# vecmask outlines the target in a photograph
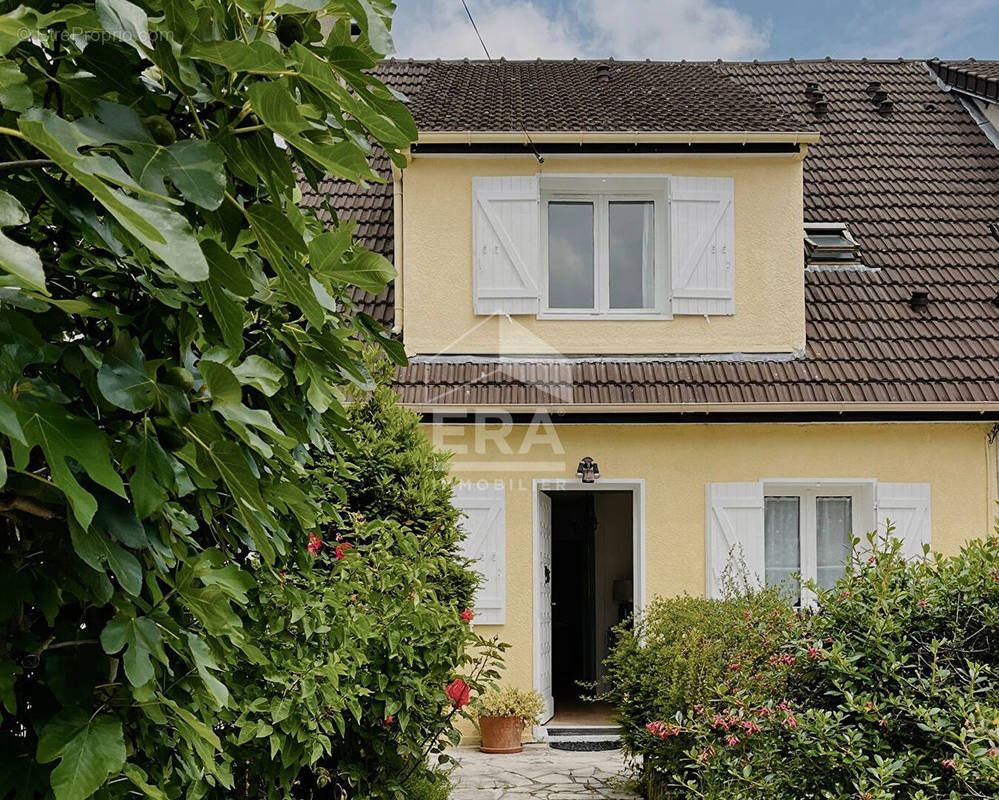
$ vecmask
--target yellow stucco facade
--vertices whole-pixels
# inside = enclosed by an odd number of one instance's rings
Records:
[[[416,156],[396,182],[396,254],[400,277],[396,297],[396,324],[405,330],[405,347],[410,354],[560,353],[565,354],[640,353],[790,353],[802,350],[805,342],[804,277],[802,270],[802,162],[800,154],[773,155],[598,157],[548,157],[542,166],[531,156],[483,157]],[[733,178],[734,182],[735,249],[735,314],[730,316],[677,316],[671,319],[635,320],[591,320],[539,319],[535,315],[501,316],[476,316],[473,309],[472,180],[478,176],[528,176],[537,174],[668,175]]]
[[[489,438],[471,426],[427,425],[427,436],[454,452],[453,475],[463,481],[501,481],[505,484],[506,624],[480,627],[482,634],[497,635],[512,646],[507,655],[505,680],[525,688],[533,687],[534,585],[534,480],[574,479],[578,459],[589,454],[599,462],[602,480],[631,479],[644,480],[645,596],[705,593],[705,487],[712,482],[747,482],[777,478],[822,479],[875,479],[882,482],[930,483],[932,548],[943,553],[954,553],[964,541],[990,533],[995,509],[996,448],[987,442],[991,424],[960,423],[724,424],[610,424],[515,426],[501,438]]]

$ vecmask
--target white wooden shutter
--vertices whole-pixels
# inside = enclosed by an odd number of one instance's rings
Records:
[[[720,598],[723,592],[723,575],[731,557],[744,562],[750,582],[762,584],[764,580],[764,505],[763,488],[760,482],[747,483],[712,483],[707,485],[706,513],[707,517],[707,597]]]
[[[732,315],[735,310],[735,278],[733,180],[729,178],[718,178],[673,176],[670,180],[670,231],[672,287],[672,310],[674,314],[693,314]]]
[[[894,525],[893,536],[902,540],[904,555],[910,559],[923,558],[923,544],[931,544],[930,483],[884,483],[878,482],[877,487],[877,527],[879,533],[884,534],[889,521]]]
[[[475,620],[479,625],[505,624],[506,575],[505,530],[505,489],[503,484],[489,483],[461,484],[456,487],[453,499],[454,505],[466,514],[459,524],[465,532],[463,543],[463,554],[475,563],[474,568],[482,577],[475,599]]]
[[[474,310],[476,314],[537,314],[539,300],[538,278],[540,257],[539,224],[540,205],[538,177],[509,176],[505,177],[475,177],[473,183]]]

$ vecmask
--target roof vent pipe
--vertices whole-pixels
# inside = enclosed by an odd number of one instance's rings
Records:
[[[870,96],[877,92],[881,91],[881,82],[873,81],[869,82],[865,90]]]
[[[596,66],[596,76],[598,81],[604,83],[608,82],[610,77],[609,73],[610,67],[605,63],[598,63]]]
[[[914,311],[922,311],[927,309],[929,304],[929,292],[924,290],[913,290],[909,302],[910,308]]]
[[[878,113],[883,116],[887,116],[891,114],[893,110],[893,102],[889,100],[883,100],[878,107]]]

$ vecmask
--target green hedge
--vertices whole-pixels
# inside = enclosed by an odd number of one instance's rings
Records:
[[[999,537],[967,543],[959,554],[906,562],[897,541],[870,539],[858,553],[849,572],[831,592],[821,592],[818,612],[791,620],[787,638],[777,647],[759,640],[753,658],[772,680],[737,680],[704,686],[705,698],[674,716],[675,704],[661,705],[650,722],[663,722],[631,740],[632,751],[643,758],[658,797],[752,800],[810,797],[831,800],[949,800],[999,797]],[[738,610],[732,605],[728,625],[738,626]]]

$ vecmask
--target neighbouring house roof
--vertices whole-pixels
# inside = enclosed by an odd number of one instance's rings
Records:
[[[650,405],[827,404],[999,404],[999,243],[987,226],[999,219],[999,154],[957,100],[939,88],[925,61],[819,61],[692,64],[700,79],[686,88],[699,105],[710,101],[716,84],[738,98],[755,95],[771,119],[799,119],[822,136],[804,161],[804,209],[806,222],[845,222],[859,244],[865,270],[808,270],[805,278],[807,346],[801,357],[577,358],[557,362],[472,358],[417,362],[399,370],[396,383],[404,402],[417,406],[613,406],[636,411]],[[378,69],[385,80],[409,96],[419,125],[438,125],[450,113],[473,124],[494,124],[500,106],[517,98],[483,94],[499,74],[478,63],[462,64],[454,76],[446,62],[387,61]],[[361,240],[391,254],[392,190],[359,189],[333,180],[324,188],[340,215],[358,217]],[[425,92],[467,92],[467,109],[436,113],[423,98]],[[360,305],[390,326],[393,322],[391,302],[357,295]],[[928,307],[923,311],[909,307],[913,292],[928,292]],[[440,69],[450,83],[443,88],[429,84]],[[557,97],[561,87],[549,77],[546,92]],[[480,123],[473,115],[497,107]],[[655,114],[652,99],[643,108]]]
[[[930,66],[943,82],[955,88],[994,102],[999,102],[999,61],[980,61],[973,59],[943,62],[935,59],[928,62]]]

